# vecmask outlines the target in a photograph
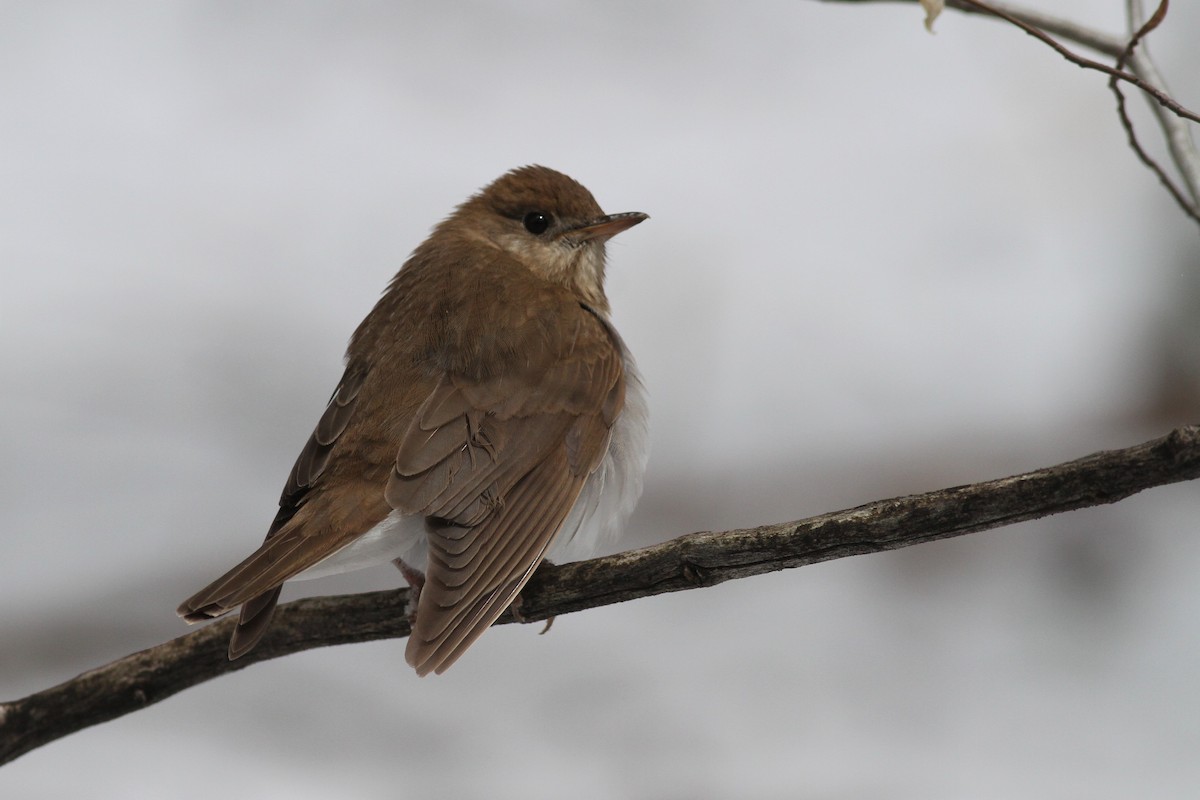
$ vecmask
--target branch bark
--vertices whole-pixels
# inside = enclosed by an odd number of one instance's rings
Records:
[[[1200,477],[1200,426],[1185,426],[1157,439],[1130,448],[1097,453],[1071,462],[1010,477],[882,501],[798,521],[729,531],[693,533],[655,546],[598,559],[540,569],[522,593],[521,615],[527,622],[653,595],[715,585],[727,581],[849,556],[880,552],[1003,526],[1080,508],[1115,502],[1145,489]],[[26,698],[0,704],[0,764],[65,735],[149,706],[195,684],[277,657],[317,647],[408,636],[410,629],[405,615],[406,589],[299,600],[279,607],[273,627],[256,649],[236,662],[227,661],[226,645],[234,620],[230,618],[118,660]],[[508,613],[497,624],[515,621]]]

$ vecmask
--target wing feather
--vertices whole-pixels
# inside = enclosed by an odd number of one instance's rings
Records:
[[[582,487],[582,481],[563,469],[565,460],[560,452],[558,458],[548,460],[516,488],[507,509],[476,528],[456,531],[448,536],[439,531],[430,534],[430,559],[415,625],[406,648],[406,659],[423,675],[431,671],[442,673],[476,640],[513,601],[544,556],[554,536]],[[454,548],[465,539],[470,541],[470,548],[460,553],[446,551],[447,544]]]
[[[330,454],[338,439],[345,430],[357,407],[359,394],[367,374],[365,370],[351,368],[346,371],[333,394],[315,429],[295,462],[280,500],[281,507],[297,507],[305,493],[323,473],[328,463]]]
[[[584,481],[602,462],[624,399],[624,372],[620,349],[603,322],[581,308],[583,317],[571,349],[565,353],[548,348],[532,355],[521,370],[470,381],[446,373],[425,399],[397,449],[397,458],[385,494],[392,508],[428,516],[429,561],[412,635],[406,649],[406,659],[422,674],[445,671],[513,601],[543,558],[583,488]]]

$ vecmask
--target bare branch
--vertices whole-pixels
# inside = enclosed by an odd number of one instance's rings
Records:
[[[980,13],[991,14],[1021,28],[1024,32],[1049,46],[1069,61],[1083,68],[1090,69],[1108,74],[1111,78],[1127,82],[1141,89],[1159,103],[1179,116],[1200,123],[1200,116],[1184,107],[1164,92],[1146,82],[1137,76],[1099,62],[1078,55],[1066,48],[1036,26],[1027,22],[1020,18],[1009,13],[999,6],[975,0],[956,0],[954,7],[962,5]]]
[[[1133,122],[1127,111],[1125,97],[1116,77],[1111,77],[1108,84],[1117,101],[1117,113],[1130,145],[1140,160],[1159,178],[1160,182],[1184,212],[1194,220],[1200,223],[1200,213],[1194,205],[1195,189],[1189,185],[1193,195],[1192,202],[1187,198],[1157,161],[1143,148],[1137,136]],[[1134,30],[1128,43],[1116,61],[1116,68],[1121,69],[1130,58],[1146,36],[1160,24],[1165,17],[1169,0],[1162,0],[1155,13],[1144,25],[1137,26],[1136,20],[1140,14],[1136,0],[1129,0],[1128,7],[1131,26]],[[1185,124],[1179,123],[1183,127],[1184,139],[1189,146],[1191,141]],[[1189,162],[1185,157],[1179,164],[1186,180],[1188,174],[1183,166]],[[1162,125],[1168,136],[1168,147],[1172,142],[1170,126]],[[1155,112],[1165,114],[1162,108],[1152,103],[1151,107]],[[1147,64],[1152,63],[1143,47],[1143,58]],[[1179,121],[1167,115],[1173,125]],[[1172,149],[1173,157],[1179,155]]]
[[[1001,2],[992,2],[990,7],[1048,33],[1084,46],[1095,51],[1115,58],[1121,53],[1127,43],[1124,39],[1099,32],[1083,25],[1035,10],[1020,8]],[[964,13],[991,16],[995,15],[983,9],[962,0],[947,0],[946,6]],[[824,2],[831,2],[849,4],[861,4],[885,2],[896,3],[915,3],[919,0],[820,0]]]
[[[685,590],[843,557],[883,551],[989,529],[1075,509],[1117,501],[1145,489],[1200,477],[1200,426],[1186,426],[1156,440],[1121,450],[1102,452],[1063,464],[1007,478],[883,501],[799,521],[716,533],[695,533],[655,546],[583,562],[541,568],[522,593],[521,615],[527,622],[662,593]],[[234,620],[225,620],[116,661],[29,697],[0,704],[0,764],[63,736],[151,705],[191,686],[262,661],[316,647],[407,636],[410,632],[405,613],[406,590],[298,600],[278,608],[274,625],[256,649],[238,661],[227,661],[226,644]],[[514,621],[507,613],[500,623]]]
[[[982,3],[975,0],[947,0],[947,6],[965,13],[993,16],[1005,20],[1050,46],[1073,63],[1085,68],[1097,70],[1110,75],[1110,84],[1118,97],[1118,114],[1139,159],[1154,171],[1186,214],[1200,222],[1200,156],[1193,141],[1187,120],[1200,122],[1200,117],[1171,98],[1164,81],[1143,45],[1135,50],[1123,39],[1105,34],[1076,23],[1032,10],[1023,9],[999,2]],[[1142,89],[1163,132],[1171,156],[1190,195],[1190,202],[1138,143],[1124,107],[1124,99],[1115,85],[1115,81],[1126,81]],[[1120,60],[1115,68],[1076,55],[1051,38],[1051,34]],[[884,2],[916,2],[916,0],[822,0],[826,2],[859,3]],[[1133,73],[1124,72],[1126,62]],[[1165,2],[1159,7],[1165,13]]]
[[[1191,210],[1200,207],[1200,152],[1198,152],[1188,124],[1158,104],[1151,102],[1150,107],[1164,132],[1167,145],[1173,161],[1178,169],[1191,197]],[[1133,52],[1129,62],[1133,69],[1151,82],[1165,89],[1165,84],[1149,56],[1144,52]]]
[[[1177,200],[1193,218],[1200,218],[1200,157],[1192,137],[1190,126],[1155,102],[1147,102],[1164,132],[1168,149],[1190,194],[1190,204],[1179,198],[1173,184],[1167,186]],[[1144,26],[1139,22],[1143,17],[1140,1],[1130,0],[1128,7],[1129,23],[1132,39],[1119,55],[1123,62],[1128,62],[1133,71],[1164,91],[1167,87],[1147,49],[1146,43],[1141,40],[1145,34],[1161,23],[1167,8],[1166,0],[1161,3],[1158,10]],[[1160,170],[1156,170],[1165,184],[1170,180]],[[1120,99],[1120,91],[1110,80],[1110,86]]]

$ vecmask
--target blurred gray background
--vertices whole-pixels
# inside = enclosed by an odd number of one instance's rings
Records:
[[[579,178],[609,211],[645,210],[653,218],[610,246],[610,294],[617,324],[645,370],[652,394],[653,451],[644,499],[625,542],[637,546],[681,534],[799,518],[882,498],[1011,474],[1156,436],[1200,416],[1200,248],[1197,233],[1126,147],[1102,76],[1077,69],[1013,28],[948,12],[928,36],[916,6],[781,3],[2,3],[0,11],[0,559],[0,698],[21,696],[184,632],[174,606],[259,544],[289,468],[339,376],[344,342],[409,252],[456,203],[509,168],[536,161]],[[0,770],[2,798],[387,798],[1184,798],[1200,793],[1200,491],[1181,484],[1107,507],[904,551],[850,560],[562,617],[548,636],[517,625],[489,632],[447,676],[417,680],[396,641],[321,650],[257,666],[35,751]],[[1200,9],[1178,3],[1152,44],[1177,98],[1200,107]],[[1116,33],[1124,25],[1119,1],[1065,0],[1038,5]],[[290,587],[288,595],[396,587],[399,574],[383,569]],[[1146,138],[1158,138],[1135,98]]]

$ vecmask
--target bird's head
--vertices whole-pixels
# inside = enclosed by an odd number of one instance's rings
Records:
[[[504,251],[531,271],[544,279],[570,287],[586,302],[598,310],[607,312],[608,306],[604,293],[605,244],[608,239],[648,218],[644,213],[634,212],[606,215],[588,190],[568,175],[535,164],[510,171],[467,200],[443,225],[449,230],[481,240]]]

